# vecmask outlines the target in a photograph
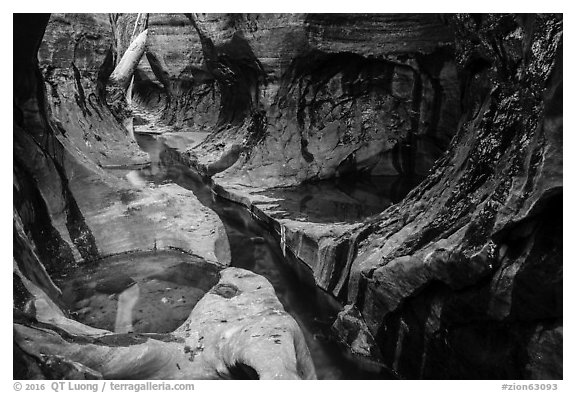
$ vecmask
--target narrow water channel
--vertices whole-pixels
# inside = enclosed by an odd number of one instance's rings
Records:
[[[378,364],[351,355],[346,347],[339,343],[331,329],[341,306],[332,296],[315,286],[310,269],[289,253],[284,257],[274,233],[242,206],[215,195],[206,179],[182,162],[179,153],[151,135],[136,134],[138,145],[151,156],[151,163],[149,167],[118,172],[133,181],[160,184],[172,183],[192,191],[200,202],[217,213],[225,226],[232,258],[231,265],[253,271],[269,280],[286,311],[295,318],[304,333],[319,379],[391,379],[395,376]],[[218,280],[217,268],[197,257],[174,251],[159,251],[125,254],[106,258],[96,263],[82,266],[54,279],[63,291],[63,300],[76,319],[91,326],[121,333],[166,333],[174,330],[186,320],[195,305]],[[357,179],[335,180],[270,191],[270,196],[281,198],[280,206],[291,218],[316,222],[354,222],[379,212],[402,198],[416,183],[418,179],[404,178]]]
[[[278,241],[260,222],[253,218],[248,210],[237,204],[216,196],[198,173],[180,162],[180,154],[149,135],[137,134],[137,140],[141,148],[150,154],[152,162],[150,167],[130,172],[130,176],[138,176],[142,180],[157,184],[175,183],[193,192],[201,203],[215,211],[224,223],[230,245],[233,266],[250,270],[267,278],[274,287],[277,295],[287,312],[295,318],[303,330],[314,361],[319,379],[388,379],[393,377],[389,372],[376,364],[353,357],[336,339],[330,328],[341,306],[332,297],[311,283],[311,276],[305,267],[294,260],[288,261],[283,257]],[[380,207],[381,211],[391,203],[390,197],[386,197],[387,202]],[[375,211],[373,206],[367,210],[371,215]],[[322,215],[324,220],[329,211],[323,210]],[[306,210],[300,209],[298,214],[304,214]],[[368,192],[372,200],[376,197]],[[296,271],[293,266],[301,266]]]

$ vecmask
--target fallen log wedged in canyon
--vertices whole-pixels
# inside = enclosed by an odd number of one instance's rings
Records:
[[[110,78],[111,83],[114,83],[125,89],[128,87],[133,76],[135,70],[145,52],[147,36],[148,36],[148,31],[147,29],[134,38],[111,75]]]
[[[333,327],[354,352],[377,359],[407,378],[562,378],[562,210],[562,17],[557,15],[485,15],[446,15],[443,26],[454,33],[420,36],[435,21],[413,16],[410,20],[410,41],[404,52],[433,53],[435,44],[451,49],[401,65],[392,40],[375,49],[356,36],[359,55],[375,52],[393,63],[368,62],[349,54],[309,52],[305,60],[296,56],[287,61],[289,72],[273,80],[274,102],[264,102],[265,120],[256,115],[239,126],[220,129],[202,143],[179,152],[189,164],[211,176],[215,192],[246,207],[277,231],[281,243],[311,267],[316,283],[348,304]],[[275,187],[352,173],[386,174],[425,171],[433,159],[424,141],[408,136],[409,149],[402,145],[402,136],[390,155],[377,139],[408,124],[407,134],[433,132],[426,125],[441,118],[457,134],[421,184],[402,202],[360,224],[349,226],[301,222],[282,217],[281,197],[269,197]],[[365,104],[346,75],[372,80],[368,69],[379,66],[379,78],[392,77],[389,89],[372,93],[422,103],[416,117],[414,105],[404,112],[400,104],[384,113],[395,118],[390,127],[375,133],[375,139],[367,141],[366,119],[375,109],[362,113],[362,138],[355,138],[354,114],[346,111],[346,103]],[[309,18],[313,39],[306,43],[337,52],[343,44],[337,40],[347,26],[332,20],[333,15]],[[265,21],[260,21],[263,33],[247,42],[257,49],[265,45]],[[222,19],[208,16],[203,23],[203,30],[219,28]],[[434,93],[439,84],[450,93],[442,103]],[[460,107],[461,111],[427,112],[432,102],[434,108]],[[233,27],[241,32],[251,27],[248,17]],[[202,108],[206,104],[187,94],[187,102]],[[387,16],[388,27],[407,23]],[[331,102],[329,92],[351,101]],[[276,48],[272,43],[263,57],[269,59]],[[214,103],[225,93],[214,90]],[[320,103],[314,102],[325,93],[328,97]],[[337,111],[340,123],[332,119]]]
[[[296,256],[313,282],[337,298],[343,308],[332,329],[358,357],[379,363],[403,378],[562,379],[562,196],[562,15],[525,15],[304,15],[205,15],[188,19],[183,15],[151,15],[148,62],[133,69],[135,103],[158,114],[167,129],[209,133],[202,142],[178,147],[179,160],[211,177],[213,193],[242,204],[277,233],[281,252]],[[28,337],[52,350],[72,351],[89,344],[95,357],[114,354],[116,372],[156,377],[182,371],[180,359],[205,362],[207,374],[222,377],[311,378],[314,374],[296,325],[285,316],[258,278],[231,269],[191,314],[187,347],[170,335],[106,334],[106,341],[77,340],[42,324],[61,323],[66,316],[57,312],[59,293],[48,273],[123,252],[177,248],[221,267],[232,260],[223,223],[188,190],[154,181],[156,166],[140,171],[112,172],[125,166],[159,162],[160,157],[143,154],[121,126],[124,88],[119,85],[108,103],[98,93],[113,65],[108,47],[113,38],[100,16],[56,15],[51,21],[42,45],[40,27],[48,18],[35,18],[31,34],[21,31],[26,24],[15,23],[15,34],[23,45],[15,45],[14,134],[15,299],[15,338]],[[427,175],[404,199],[379,213],[326,222],[305,216],[315,197],[287,198],[303,183],[349,175]],[[63,375],[102,377],[102,371],[79,361],[55,354],[42,357],[42,368],[61,362]],[[145,356],[137,371],[119,361],[131,350]],[[35,365],[34,348],[16,348],[15,354]],[[42,289],[49,298],[32,308],[27,299]],[[26,312],[47,310],[48,319],[32,320]],[[136,286],[125,294],[126,311],[132,308]],[[277,321],[286,331],[273,333],[267,324]],[[338,194],[335,203],[345,207],[350,195]],[[117,325],[126,332],[132,329],[124,315]],[[206,349],[224,336],[227,345]],[[253,351],[265,354],[266,362],[259,361]],[[179,370],[163,370],[163,361]],[[37,375],[54,376],[49,368]],[[191,368],[190,377],[204,372]],[[248,323],[237,312],[251,316]]]

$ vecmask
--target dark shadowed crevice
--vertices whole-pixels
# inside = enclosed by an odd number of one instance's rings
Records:
[[[72,193],[69,188],[68,180],[62,167],[54,160],[54,164],[60,175],[62,183],[62,190],[64,198],[66,202],[67,211],[66,220],[66,225],[70,234],[72,241],[78,250],[85,262],[96,260],[100,257],[94,236],[93,235],[91,230],[86,223],[82,213]]]
[[[52,219],[45,203],[35,183],[33,183],[33,178],[18,162],[18,157],[14,156],[14,167],[15,175],[19,178],[18,189],[14,188],[14,204],[16,209],[23,219],[23,223],[26,231],[29,232],[37,248],[40,260],[44,261],[47,271],[51,274],[65,270],[74,264],[74,257],[69,245],[62,239],[59,233],[52,224]],[[22,245],[15,246],[15,250],[19,249]]]
[[[209,251],[217,257],[225,253],[233,268],[247,268],[269,280],[280,303],[302,328],[294,346],[306,345],[311,353],[297,354],[297,376],[309,377],[306,360],[317,362],[316,373],[323,378],[390,377],[429,379],[505,379],[562,378],[563,247],[562,240],[562,15],[418,15],[414,14],[230,15],[161,15],[148,44],[147,63],[134,72],[133,107],[123,107],[124,91],[106,90],[109,78],[135,14],[112,15],[114,44],[111,48],[105,19],[79,15],[82,26],[59,15],[40,54],[42,73],[38,67],[37,50],[48,16],[14,16],[14,213],[14,363],[19,377],[74,377],[74,366],[43,352],[34,360],[24,350],[37,354],[24,337],[51,337],[65,345],[89,345],[100,350],[169,344],[176,347],[188,339],[170,334],[110,334],[103,338],[71,334],[35,319],[27,278],[52,297],[81,293],[98,294],[114,313],[118,293],[137,299],[129,289],[146,292],[143,284],[122,268],[102,279],[89,274],[98,264],[89,262],[75,270],[84,281],[65,288],[45,274],[66,270],[75,260],[93,261],[124,240],[108,233],[105,220],[112,215],[118,228],[129,231],[123,220],[139,208],[140,199],[183,186],[220,217]],[[207,299],[234,304],[245,298],[244,287],[217,283],[218,269],[179,261],[161,269],[155,260],[155,270],[144,282],[170,281],[155,293],[193,283]],[[197,213],[186,210],[185,225],[177,205],[170,213],[151,199],[163,223],[153,226],[163,237],[139,237],[140,244],[154,244],[154,256],[163,246],[183,250],[195,241]],[[109,168],[140,153],[137,149],[108,153],[127,135],[103,106],[109,104],[119,120],[133,111],[141,133],[158,134],[149,167],[126,171]],[[227,346],[226,366],[210,375],[227,379],[256,379],[272,375],[250,357],[261,348],[255,345],[246,353]],[[363,179],[401,175],[403,182],[377,184],[386,198],[344,180],[348,176]],[[102,33],[87,46],[81,39],[57,37],[64,25],[82,33],[96,23]],[[108,187],[102,195],[117,202],[88,205],[100,192],[81,200],[87,182],[96,189],[100,180]],[[103,313],[88,296],[75,303],[70,315],[91,305],[89,312]],[[178,298],[181,315],[190,316],[191,290],[183,288],[187,297]],[[173,364],[167,375],[182,375],[199,361]],[[152,367],[121,375],[145,378]],[[100,132],[100,126],[118,127],[118,133]],[[158,299],[160,308],[170,302],[163,291]],[[412,186],[429,176],[406,196],[406,185]],[[141,190],[132,193],[126,179]],[[218,200],[218,194],[240,204]],[[326,178],[333,188],[319,184]]]
[[[240,362],[237,362],[227,368],[230,374],[232,379],[237,380],[259,380],[260,378],[258,374],[255,369],[250,366]]]

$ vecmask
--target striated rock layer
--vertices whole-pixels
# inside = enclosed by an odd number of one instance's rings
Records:
[[[309,267],[316,284],[334,295],[344,305],[333,329],[355,354],[380,362],[404,378],[562,379],[562,17],[553,15],[437,15],[149,14],[146,54],[134,74],[133,102],[175,128],[210,134],[201,142],[178,147],[183,160],[211,177],[214,192],[243,204],[278,232],[283,252],[291,252]],[[56,17],[48,24],[46,40],[39,52],[41,74],[35,58],[48,17],[35,16],[14,26],[21,45],[15,46],[14,141],[15,312],[17,316],[15,356],[31,375],[90,377],[113,375],[61,353],[37,361],[23,336],[70,349],[68,337],[56,325],[85,337],[109,334],[81,325],[58,312],[59,291],[48,275],[49,271],[112,254],[135,249],[178,248],[223,266],[229,259],[221,231],[185,230],[192,220],[222,228],[216,216],[202,208],[191,194],[167,185],[153,188],[133,177],[116,176],[102,168],[146,162],[117,121],[124,109],[107,103],[105,85],[119,54],[129,46],[137,14],[114,16],[115,35],[106,28],[106,16]],[[250,347],[224,346],[203,360],[219,376],[311,378],[314,374],[297,330],[264,287],[254,288],[248,273],[245,290],[228,271],[214,291],[197,304],[204,310],[193,329],[235,342],[254,342]],[[330,224],[282,217],[282,206],[270,188],[347,175],[423,174],[429,176],[401,202],[362,222]],[[123,375],[156,377],[200,375],[195,368],[164,371],[154,359],[141,370],[122,370]],[[182,347],[177,338],[175,343],[153,342],[152,346],[172,360],[197,356],[201,342]],[[216,302],[228,322],[241,309],[256,324],[230,331],[218,314],[209,314]],[[285,327],[276,344],[269,327],[260,325],[260,316],[270,311],[281,316],[277,323]],[[277,344],[279,359],[253,359],[253,347],[272,355]],[[261,305],[250,304],[251,292],[268,300]],[[107,340],[101,351],[120,354]],[[71,45],[56,45],[64,31]],[[36,322],[53,324],[47,332],[36,327]],[[25,32],[18,30],[31,23],[40,27]]]
[[[150,17],[150,38],[146,61],[140,68],[139,79],[135,85],[135,100],[143,105],[162,110],[164,119],[170,124],[191,131],[218,130],[202,144],[189,152],[190,157],[209,172],[229,181],[266,187],[297,184],[305,180],[327,178],[355,172],[383,175],[425,173],[446,146],[455,130],[459,114],[459,85],[452,50],[453,33],[437,15],[356,15],[343,17],[337,15],[253,14],[189,15],[187,24],[180,16],[162,15]],[[163,45],[169,39],[175,46]]]
[[[22,64],[16,72],[14,141],[15,207],[25,226],[46,257],[45,263],[64,266],[129,251],[174,248],[198,255],[212,262],[226,265],[231,258],[224,251],[221,262],[217,257],[217,244],[227,245],[223,226],[215,213],[201,205],[191,192],[169,185],[151,187],[119,172],[106,172],[104,168],[128,168],[149,162],[149,157],[127,136],[127,132],[111,113],[104,100],[98,98],[98,63],[107,61],[103,53],[105,25],[99,16],[79,15],[65,16],[54,15],[46,26],[47,36],[40,48],[39,61],[46,74],[45,82],[25,63],[35,64],[33,54],[16,52],[15,61]],[[189,231],[191,221],[202,222],[203,230]],[[77,44],[62,43],[60,38],[77,40]],[[43,38],[39,33],[36,44]],[[75,51],[66,51],[71,47],[76,47]]]
[[[309,353],[297,324],[281,307],[268,281],[254,274],[233,269],[223,271],[220,286],[237,288],[238,299],[230,300],[225,290],[216,305],[209,295],[206,300],[223,311],[213,322],[205,314],[205,324],[166,335],[126,333],[132,330],[129,314],[137,301],[138,284],[130,286],[119,295],[116,333],[87,326],[74,319],[63,303],[63,295],[50,276],[68,272],[79,264],[88,264],[108,256],[137,251],[178,250],[220,270],[230,264],[230,250],[223,224],[215,213],[201,204],[192,192],[173,185],[151,186],[127,169],[144,165],[150,160],[129,137],[129,132],[119,122],[117,110],[108,104],[106,84],[113,67],[114,49],[109,47],[114,37],[105,15],[68,14],[64,15],[15,14],[14,29],[14,300],[14,350],[15,378],[81,379],[100,378],[179,378],[316,378]],[[247,316],[222,327],[223,319],[235,317],[234,313]],[[207,350],[196,363],[190,348]],[[246,331],[261,333],[248,340],[238,338]],[[240,345],[245,341],[258,348],[257,353]],[[197,325],[201,321],[194,311],[190,317]],[[203,334],[209,344],[204,347],[198,334]],[[129,285],[130,281],[120,279],[115,285]],[[282,328],[278,338],[273,329]],[[215,344],[227,343],[223,348]]]
[[[185,161],[211,176],[216,193],[241,203],[276,230],[283,246],[310,267],[317,284],[347,304],[333,327],[356,354],[376,359],[406,378],[562,378],[562,19],[553,15],[450,15],[445,17],[410,15],[187,15],[197,38],[180,17],[162,16],[163,23],[189,37],[189,73],[181,71],[186,63],[180,56],[173,64],[160,48],[150,49],[169,68],[170,83],[157,83],[153,90],[143,81],[135,95],[142,105],[161,109],[165,120],[192,131],[216,129],[201,145],[180,150]],[[278,200],[270,195],[269,188],[348,173],[391,174],[427,173],[429,177],[402,202],[363,223],[330,225],[280,218]],[[446,153],[429,169],[454,134]]]
[[[66,379],[315,379],[315,372],[306,343],[298,325],[282,308],[270,283],[262,277],[243,269],[229,268],[222,271],[220,281],[196,306],[185,323],[173,332],[160,334],[113,333],[105,330],[92,328],[70,319],[33,283],[15,265],[15,279],[20,289],[17,300],[24,301],[27,307],[14,311],[14,336],[20,367],[17,371],[19,379],[61,378]]]
[[[562,378],[562,19],[549,15],[518,17],[509,15],[453,16],[451,22],[457,33],[458,59],[465,85],[463,105],[466,109],[457,133],[447,153],[436,164],[431,175],[402,202],[372,219],[356,232],[363,240],[355,243],[355,257],[348,261],[347,306],[334,326],[344,339],[360,353],[377,357],[402,375],[412,378]]]
[[[115,53],[112,49],[113,36],[107,14],[53,14],[48,24],[38,52],[38,60],[45,86],[46,93],[45,97],[58,132],[85,155],[101,167],[112,167],[120,165],[141,164],[149,162],[148,157],[140,150],[135,142],[126,137],[127,132],[115,118],[113,114],[116,108],[111,108],[107,105],[105,88],[109,77],[113,70]]]

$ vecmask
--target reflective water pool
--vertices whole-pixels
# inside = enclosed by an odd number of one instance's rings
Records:
[[[394,204],[402,200],[415,186],[421,182],[422,178],[417,176],[375,176],[371,177],[350,176],[300,185],[295,187],[266,190],[265,195],[277,199],[278,209],[284,212],[275,217],[278,217],[324,223],[343,222],[347,223],[360,222],[365,218],[379,213]]]
[[[133,253],[113,256],[91,264],[80,266],[67,275],[55,276],[55,282],[61,289],[63,294],[62,298],[74,318],[87,325],[120,333],[134,332],[141,333],[167,333],[173,331],[185,321],[196,304],[202,297],[218,280],[218,269],[213,265],[205,262],[200,258],[174,251],[160,251]]]
[[[291,256],[285,258],[282,254],[277,239],[243,207],[214,195],[209,187],[199,174],[180,162],[178,153],[167,147],[150,135],[140,135],[137,140],[142,148],[150,153],[152,162],[151,167],[128,173],[132,176],[137,176],[140,180],[160,184],[168,182],[175,183],[192,191],[203,204],[212,209],[219,215],[225,226],[230,245],[233,266],[247,269],[266,277],[273,285],[277,295],[284,307],[298,322],[304,333],[320,379],[388,379],[394,377],[379,365],[352,357],[349,353],[336,339],[330,328],[341,306],[334,298],[315,286],[311,279],[310,271]]]

